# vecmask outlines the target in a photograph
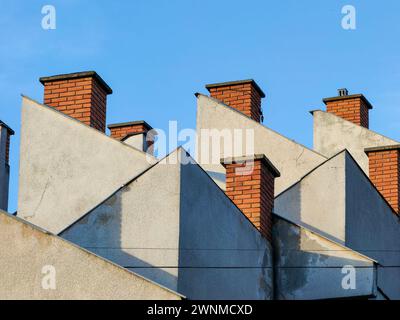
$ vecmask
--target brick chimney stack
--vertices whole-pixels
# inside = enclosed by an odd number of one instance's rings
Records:
[[[373,108],[367,99],[361,94],[357,94],[349,95],[347,89],[343,88],[344,89],[338,89],[338,96],[329,98],[322,99],[325,104],[327,112],[334,114],[348,121],[350,121],[356,124],[364,127],[368,129],[369,127],[369,110]]]
[[[81,72],[40,78],[40,82],[44,85],[44,104],[48,105],[102,132],[105,132],[106,124],[106,103],[107,95],[112,93],[112,90],[96,72],[92,71]]]
[[[264,155],[256,155],[252,156],[221,159],[221,163],[226,169],[226,194],[238,207],[243,213],[254,225],[261,232],[264,237],[270,241],[272,240],[272,213],[274,202],[274,179],[280,176],[280,173]]]
[[[155,130],[145,121],[134,121],[130,122],[112,124],[108,125],[110,132],[110,136],[115,139],[125,142],[143,151],[148,153],[153,154],[153,147],[156,134]]]
[[[383,196],[388,202],[396,213],[399,214],[400,212],[399,200],[400,194],[400,145],[392,145],[394,146],[374,147],[364,149],[369,159],[369,178]]]
[[[245,80],[211,84],[206,85],[207,90],[210,92],[210,96],[221,101],[227,105],[243,113],[257,122],[262,122],[263,118],[261,106],[261,99],[265,97],[264,93],[253,79]]]

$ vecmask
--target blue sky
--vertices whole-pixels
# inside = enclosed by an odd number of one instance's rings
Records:
[[[196,102],[193,92],[207,93],[203,85],[208,83],[253,78],[267,94],[263,104],[265,118],[264,124],[312,148],[312,117],[307,111],[324,107],[321,98],[336,95],[336,88],[347,87],[351,93],[363,93],[375,107],[370,113],[370,128],[400,141],[400,90],[399,38],[400,32],[400,1],[357,1],[283,0],[277,1],[193,0],[107,1],[96,0],[40,1],[0,0],[0,118],[16,131],[11,147],[10,211],[16,211],[17,205],[21,92],[41,102],[43,90],[38,77],[87,70],[96,70],[115,91],[108,99],[107,123],[137,120],[145,120],[155,127],[168,129],[168,120],[177,120],[180,129],[195,127]],[[57,30],[43,30],[41,9],[46,4],[55,5],[57,16]],[[345,30],[341,28],[342,7],[349,4],[356,8],[357,30]]]

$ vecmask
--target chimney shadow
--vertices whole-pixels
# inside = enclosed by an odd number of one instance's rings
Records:
[[[135,273],[158,283],[173,290],[176,290],[177,282],[177,277],[166,270],[167,269],[173,270],[175,266],[166,266],[161,263],[154,264],[146,261],[144,257],[164,256],[163,248],[154,248],[144,245],[139,238],[135,238],[135,235],[123,231],[122,221],[127,219],[128,215],[135,215],[134,208],[124,209],[122,205],[122,195],[126,190],[122,189],[94,209],[61,233],[60,232],[59,236],[76,244]]]

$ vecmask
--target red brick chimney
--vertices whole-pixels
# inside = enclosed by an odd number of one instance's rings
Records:
[[[270,241],[272,240],[272,213],[274,202],[274,181],[275,177],[279,177],[280,173],[264,155],[254,155],[256,156],[238,157],[221,159],[221,163],[226,169],[226,194],[237,206],[243,213],[255,226],[261,232],[264,237]]]
[[[400,182],[400,145],[395,145],[391,146],[379,147],[366,148],[365,151],[369,159],[369,178],[383,196],[388,202],[396,213],[399,214],[400,210],[399,204],[400,188],[399,186]]]
[[[124,141],[133,136],[142,135],[142,146],[134,145],[134,146],[139,148],[144,151],[153,154],[153,146],[156,133],[154,129],[145,121],[133,121],[129,122],[113,124],[107,125],[110,130],[110,136],[118,140]]]
[[[210,84],[206,85],[207,90],[210,92],[210,96],[221,101],[227,105],[238,110],[254,120],[258,122],[262,122],[263,118],[261,106],[261,99],[265,97],[264,93],[253,79],[248,80],[244,80],[220,83]]]
[[[96,72],[92,71],[81,72],[40,78],[40,82],[44,85],[44,104],[48,105],[100,131],[105,132],[106,124],[106,103],[107,95],[112,93],[112,90]]]
[[[344,88],[345,89],[338,89],[338,96],[329,98],[322,99],[325,104],[327,112],[334,114],[348,121],[350,121],[356,124],[364,127],[368,129],[369,127],[369,110],[373,108],[369,102],[362,94],[358,94],[348,95],[348,90]]]

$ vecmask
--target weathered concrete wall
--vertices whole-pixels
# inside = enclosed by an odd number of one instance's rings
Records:
[[[272,252],[269,242],[265,239],[253,225],[198,165],[194,164],[182,165],[181,174],[180,231],[180,266],[178,291],[189,297],[196,299],[259,299],[264,300],[273,298],[273,285]]]
[[[56,236],[46,233],[22,220],[0,211],[0,300],[7,299],[136,299],[181,299],[179,295],[145,279],[70,243]],[[42,281],[45,276],[42,272],[43,266],[53,266],[55,270],[55,280],[56,289],[43,289]]]
[[[138,134],[131,136],[124,140],[123,142],[139,150],[146,152],[147,150],[147,145],[146,138],[145,134]]]
[[[58,233],[89,211],[115,191],[122,185],[150,166],[149,162],[156,162],[151,157],[90,127],[55,110],[24,97],[22,105],[22,119],[20,153],[18,216],[53,233]]]
[[[400,252],[399,248],[400,238],[400,226],[399,217],[393,213],[390,207],[385,201],[359,168],[351,157],[347,154],[346,169],[346,246],[365,254],[378,261],[381,266],[378,269],[378,285],[383,291],[387,295],[392,299],[400,299],[400,266]]]
[[[345,166],[346,152],[344,151],[327,161],[305,176],[297,183],[275,198],[274,207],[274,212],[278,215],[283,217],[297,224],[310,229],[339,243],[344,244],[345,238]]]
[[[8,209],[9,182],[10,168],[6,161],[6,153],[7,143],[8,131],[6,127],[0,126],[0,209],[5,211],[9,210]]]
[[[273,228],[274,238],[276,281],[276,298],[283,300],[333,299],[351,297],[372,297],[377,294],[376,279],[376,265],[374,261],[352,250],[281,218],[275,215]],[[348,272],[342,273],[344,266],[352,266],[355,273],[355,287],[346,289],[341,284]]]
[[[299,180],[305,174],[311,170],[316,166],[326,160],[325,157],[307,148],[252,120],[238,111],[227,106],[212,98],[202,95],[198,95],[197,102],[197,133],[200,137],[202,129],[216,129],[220,131],[225,129],[233,138],[235,135],[234,129],[249,129],[254,130],[254,150],[253,154],[265,154],[268,158],[281,173],[281,177],[275,180],[275,194],[278,194]],[[218,184],[224,189],[225,187],[225,169],[218,163],[209,163],[212,161],[204,161],[202,158],[204,152],[211,152],[210,148],[202,147],[200,142],[198,142],[197,158],[201,165],[209,174],[214,180]],[[222,146],[216,159],[232,156],[242,156],[246,150],[245,135],[243,131],[243,146],[237,150],[231,150],[229,154],[224,154],[224,150]],[[218,139],[223,147],[223,139]]]
[[[195,164],[182,165],[171,161],[186,155],[182,148],[167,156],[166,161],[159,163],[128,185],[85,217],[63,232],[61,236],[113,261],[183,294],[192,299],[232,299],[268,299],[272,294],[271,252],[268,243],[199,166]],[[244,268],[233,269],[232,266]]]
[[[328,157],[332,156],[343,149],[347,149],[352,155],[367,175],[369,174],[368,163],[368,158],[364,151],[365,148],[370,147],[374,147],[388,145],[397,144],[400,143],[360,126],[327,112],[316,110],[318,111],[313,111],[314,125],[314,149],[318,152]]]
[[[378,261],[383,267],[378,267],[378,287],[392,299],[400,299],[400,268],[396,267],[400,265],[400,253],[398,246],[400,239],[400,226],[399,218],[392,211],[388,204],[375,188],[348,152],[343,151],[307,175],[298,183],[283,193],[275,199],[275,210],[276,214],[329,238],[337,242]]]
[[[179,220],[180,166],[176,164],[165,164],[159,163],[130,183],[79,221],[59,235],[124,267],[128,268],[173,290],[177,290],[179,233]]]

